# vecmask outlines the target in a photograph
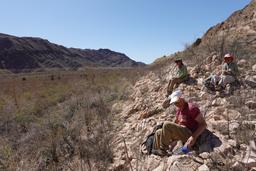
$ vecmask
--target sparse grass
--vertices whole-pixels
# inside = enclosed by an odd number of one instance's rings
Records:
[[[113,124],[113,116],[111,113],[111,105],[120,100],[126,100],[129,96],[131,86],[143,72],[133,69],[96,69],[90,68],[83,72],[75,72],[41,73],[13,75],[0,75],[1,79],[0,102],[0,149],[4,157],[0,156],[0,167],[10,170],[15,170],[19,169],[24,170],[55,170],[73,168],[84,170],[104,170],[112,161],[113,157],[111,143]],[[77,159],[79,159],[80,167],[75,164]],[[54,79],[51,78],[54,74]]]

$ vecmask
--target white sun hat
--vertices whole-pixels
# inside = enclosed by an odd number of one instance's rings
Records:
[[[182,92],[179,90],[175,91],[167,98],[170,100],[170,104],[174,104],[172,103],[177,102],[182,95]]]

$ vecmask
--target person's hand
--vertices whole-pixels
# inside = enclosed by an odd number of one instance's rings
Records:
[[[223,70],[222,75],[228,75],[228,71],[224,71]]]
[[[186,144],[188,148],[191,149],[191,147],[195,144],[196,140],[196,138],[195,138],[193,136],[189,137],[189,138],[185,144],[185,146]]]

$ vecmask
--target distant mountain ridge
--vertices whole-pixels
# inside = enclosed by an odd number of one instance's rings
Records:
[[[11,70],[17,72],[24,70],[31,70],[40,69],[42,70],[54,68],[69,69],[76,69],[87,66],[94,67],[134,67],[143,66],[146,64],[139,62],[137,62],[131,59],[123,53],[115,52],[108,49],[103,49],[95,50],[89,49],[67,48],[63,46],[52,43],[45,39],[40,38],[26,37],[18,37],[10,35],[0,33],[0,69],[4,69]]]

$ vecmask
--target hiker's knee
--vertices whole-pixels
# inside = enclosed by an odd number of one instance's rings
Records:
[[[177,83],[181,80],[178,78],[173,78],[172,82],[175,83]]]
[[[157,130],[156,130],[155,134],[158,135],[160,135],[162,130],[163,129],[159,129]]]
[[[226,76],[224,79],[224,84],[229,84],[234,82],[235,81],[234,77],[230,76]]]
[[[219,82],[221,78],[217,75],[212,75],[211,77],[211,81],[210,82],[214,85],[218,84],[216,83]]]
[[[162,128],[164,130],[170,130],[174,128],[176,124],[172,122],[166,121],[165,121]]]

